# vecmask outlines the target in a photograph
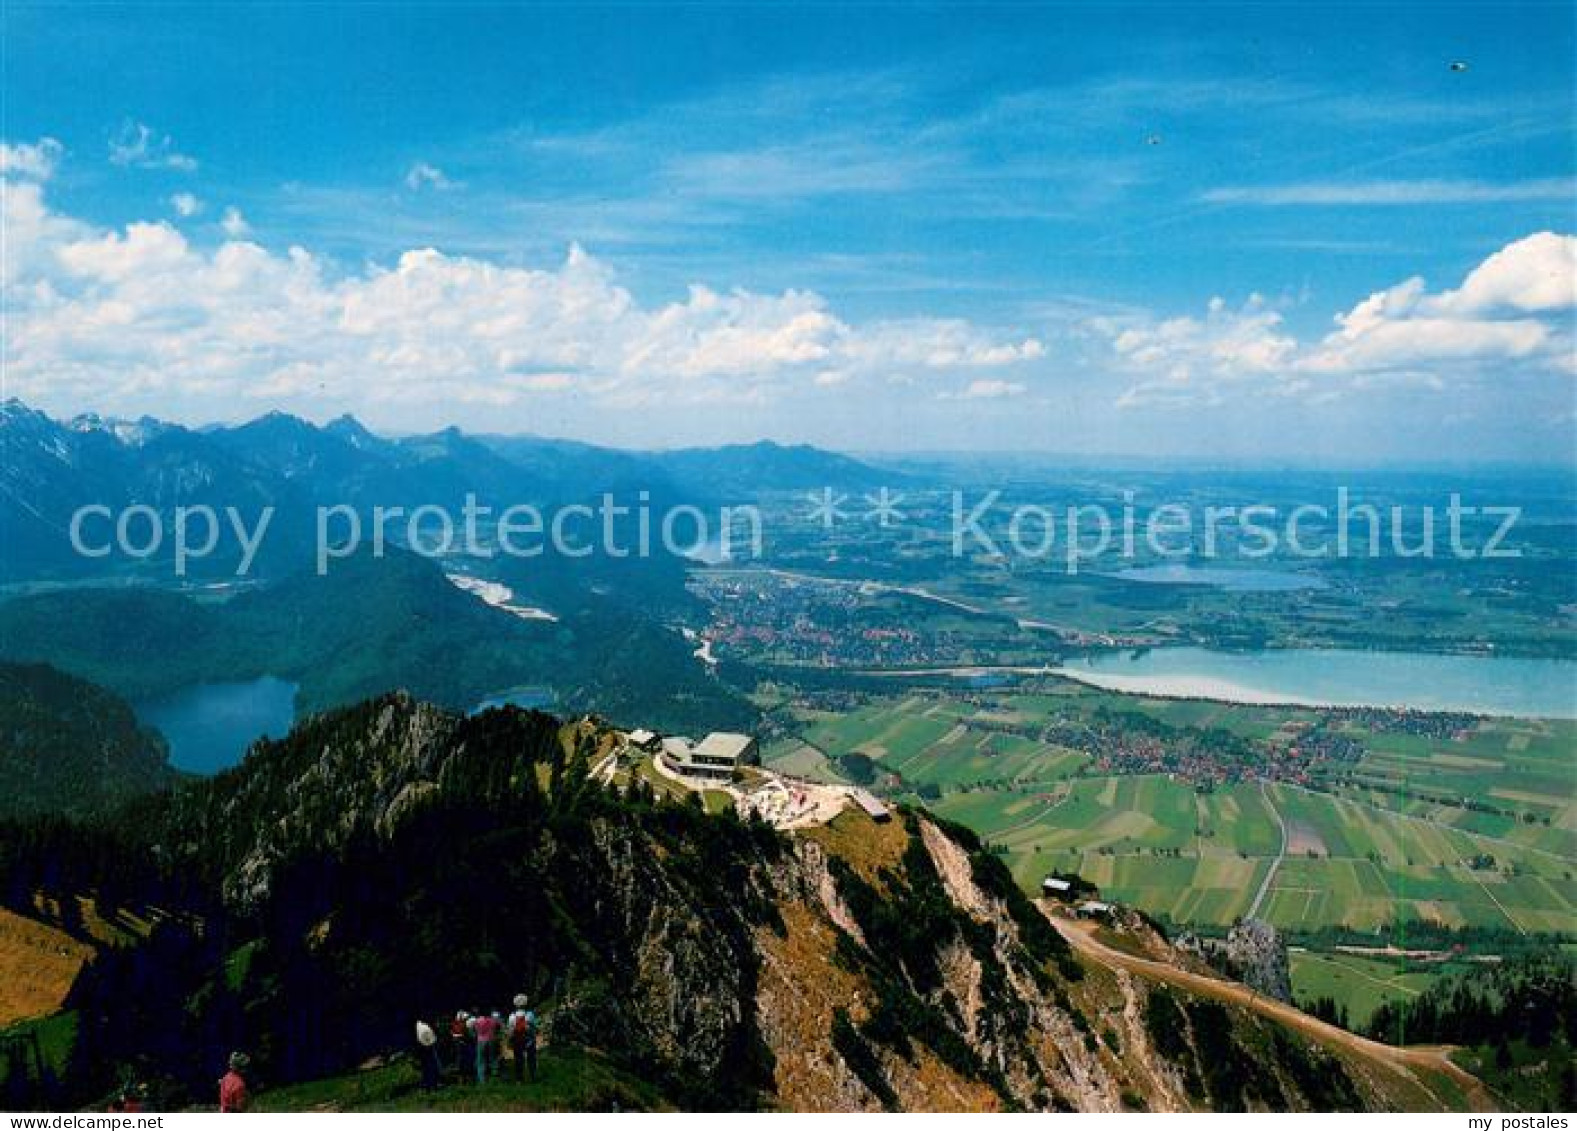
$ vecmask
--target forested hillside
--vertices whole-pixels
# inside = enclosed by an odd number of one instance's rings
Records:
[[[139,724],[128,705],[111,692],[42,664],[0,663],[0,818],[50,813],[81,816],[110,809],[131,797],[167,786],[173,777],[161,736]]]
[[[679,635],[653,618],[685,599],[681,572],[652,565],[634,572],[607,561],[576,576],[552,560],[533,560],[531,598],[551,600],[559,620],[525,620],[486,604],[448,582],[437,563],[391,547],[380,558],[368,551],[335,563],[324,576],[307,570],[218,604],[141,586],[37,593],[0,603],[0,658],[49,663],[138,701],[199,683],[273,675],[300,683],[298,714],[320,711],[400,688],[453,709],[467,709],[499,690],[527,684],[551,687],[571,709],[594,710],[629,723],[673,728],[742,725],[752,716],[748,706],[705,670]]]

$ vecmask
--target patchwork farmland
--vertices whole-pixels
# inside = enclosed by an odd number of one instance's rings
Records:
[[[1333,729],[1361,746],[1364,753],[1301,784],[1242,780],[1204,791],[1170,774],[1099,775],[1090,755],[1040,740],[1036,734],[1055,718],[1087,717],[1104,707],[1139,712],[1173,727],[1209,728],[1264,744],[1288,741],[1320,717],[1312,710],[1145,699],[1050,684],[1031,693],[951,694],[922,690],[872,697],[845,713],[789,707],[791,734],[768,746],[767,755],[779,768],[813,777],[837,777],[839,756],[861,752],[889,775],[886,784],[973,828],[1001,849],[1017,880],[1030,891],[1050,869],[1077,871],[1114,897],[1181,924],[1220,929],[1250,911],[1297,932],[1340,926],[1362,931],[1411,922],[1498,929],[1528,935],[1577,931],[1577,783],[1570,753],[1577,748],[1577,725],[1539,720],[1481,720],[1445,737],[1370,728],[1360,717],[1338,719]]]

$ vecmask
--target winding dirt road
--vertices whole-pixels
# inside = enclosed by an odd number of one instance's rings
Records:
[[[1095,924],[1075,921],[1048,912],[1047,918],[1078,952],[1106,967],[1116,968],[1256,1012],[1295,1029],[1324,1044],[1339,1047],[1391,1066],[1438,1100],[1446,1111],[1454,1108],[1456,1097],[1442,1096],[1431,1085],[1428,1073],[1437,1073],[1450,1079],[1466,1098],[1474,1113],[1498,1110],[1499,1104],[1480,1080],[1451,1061],[1449,1046],[1392,1046],[1368,1039],[1320,1020],[1282,1002],[1255,993],[1240,983],[1217,979],[1114,949],[1094,937]]]

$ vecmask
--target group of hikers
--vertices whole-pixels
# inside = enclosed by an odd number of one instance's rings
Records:
[[[417,1020],[415,1026],[418,1059],[422,1075],[421,1086],[425,1091],[440,1087],[444,1073],[445,1053],[450,1067],[457,1080],[464,1080],[472,1071],[478,1085],[501,1075],[504,1046],[508,1045],[516,1083],[536,1079],[539,1026],[536,1014],[529,1008],[526,994],[517,994],[513,1000],[513,1010],[506,1019],[500,1012],[458,1011],[448,1026],[447,1048],[440,1049],[438,1032],[424,1020]]]
[[[509,1050],[515,1082],[536,1081],[539,1032],[538,1016],[528,1006],[527,995],[519,994],[513,998],[513,1011],[505,1018],[500,1012],[458,1011],[447,1027],[447,1046],[440,1049],[440,1038],[433,1026],[418,1018],[415,1024],[416,1051],[422,1090],[435,1091],[443,1081],[446,1064],[459,1082],[472,1074],[479,1085],[502,1075],[505,1045]],[[219,1112],[245,1112],[251,1102],[246,1076],[251,1061],[244,1052],[233,1052],[228,1059],[226,1073],[218,1083]],[[142,1111],[146,1093],[144,1087],[127,1085],[118,1094],[111,1111]]]

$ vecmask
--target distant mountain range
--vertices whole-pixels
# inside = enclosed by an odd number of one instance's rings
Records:
[[[453,428],[418,437],[380,438],[349,416],[321,426],[276,412],[238,426],[196,430],[147,418],[131,422],[84,415],[62,423],[11,399],[0,410],[0,581],[15,590],[0,606],[0,660],[49,664],[137,702],[200,683],[277,676],[299,683],[298,711],[317,711],[399,687],[458,711],[508,687],[550,687],[561,707],[676,729],[750,725],[756,713],[694,656],[678,628],[695,623],[699,609],[686,587],[688,562],[672,554],[558,553],[550,544],[529,560],[496,555],[489,580],[551,615],[535,620],[489,605],[444,577],[478,563],[426,560],[401,548],[398,533],[379,556],[366,546],[319,577],[315,568],[316,508],[438,505],[458,516],[468,494],[491,508],[592,501],[606,491],[650,506],[706,500],[814,484],[855,484],[878,473],[844,456],[772,445],[672,453],[633,453],[528,437],[469,436]],[[234,581],[238,550],[228,538],[214,557],[192,562],[182,590],[175,587],[168,543],[145,562],[126,557],[84,558],[72,549],[68,531],[77,508],[92,504],[119,510],[138,503],[168,517],[179,507],[237,508],[252,524],[265,507],[276,508],[263,548],[243,584],[220,591],[190,588]],[[106,539],[110,520],[100,517],[96,538]]]
[[[458,511],[468,494],[495,510],[521,502],[541,506],[589,500],[610,492],[629,502],[645,491],[650,504],[748,502],[764,492],[829,487],[862,488],[899,478],[842,455],[802,446],[786,447],[771,443],[666,452],[630,452],[528,436],[471,436],[453,428],[421,436],[380,438],[347,415],[321,426],[277,411],[237,426],[192,429],[146,417],[131,421],[86,414],[60,422],[11,398],[0,409],[0,581],[17,582],[104,572],[107,560],[85,560],[71,548],[68,534],[72,516],[81,506],[95,504],[119,509],[142,503],[165,515],[182,506],[234,507],[251,516],[272,505],[277,513],[257,569],[265,576],[297,568],[311,551],[316,507],[343,503],[365,511],[376,505],[412,508],[429,503]],[[195,577],[232,573],[237,557],[232,549],[192,565]],[[167,565],[168,544],[143,564]]]
[[[753,444],[689,449],[650,454],[644,457],[674,481],[682,490],[704,498],[749,499],[765,491],[789,491],[827,487],[863,489],[883,485],[895,485],[908,477],[876,468],[852,458],[806,445],[785,446],[765,441]]]

